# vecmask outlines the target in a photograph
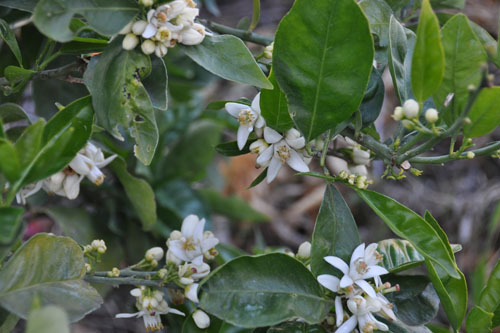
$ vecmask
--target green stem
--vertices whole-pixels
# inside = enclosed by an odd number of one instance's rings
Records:
[[[159,288],[166,287],[174,289],[179,289],[179,287],[171,282],[166,284],[158,280],[138,279],[131,277],[107,277],[91,275],[85,275],[84,280],[90,283],[95,283],[112,285],[114,286],[126,284],[127,285],[140,285],[154,287]]]
[[[360,134],[359,136],[355,136],[354,130],[349,128],[345,128],[341,133],[341,134],[350,138],[357,142],[363,146],[369,149],[380,157],[382,157],[388,162],[392,161],[393,157],[393,151],[391,148],[368,135]]]
[[[324,170],[326,155],[327,157],[328,147],[329,146],[331,139],[331,130],[327,131],[326,138],[323,148],[320,160],[320,165]]]
[[[411,163],[428,164],[439,164],[455,160],[467,158],[467,152],[460,154],[461,155],[456,154],[452,156],[448,155],[439,156],[431,157],[414,157],[409,160]],[[500,149],[500,142],[495,142],[485,147],[469,151],[472,152],[477,156],[485,156],[490,155],[499,149]]]
[[[243,40],[257,44],[261,45],[266,46],[273,42],[273,37],[268,36],[252,32],[245,30],[238,29],[223,25],[204,19],[199,19],[200,22],[211,30],[218,33],[225,34],[229,34],[238,37]]]
[[[136,271],[125,269],[124,270],[120,270],[120,277],[151,277],[157,274],[157,272],[155,271]],[[95,276],[104,277],[108,277],[108,271],[104,271],[106,272],[96,272],[92,274]]]
[[[398,154],[402,154],[406,152],[410,149],[416,144],[423,139],[426,135],[427,134],[420,132],[418,132],[414,135],[400,147],[397,151]]]

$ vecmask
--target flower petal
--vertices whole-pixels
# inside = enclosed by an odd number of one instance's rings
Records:
[[[283,137],[283,136],[273,129],[269,127],[265,127],[264,130],[264,139],[270,144],[276,143],[282,139]]]
[[[351,255],[350,265],[352,266],[355,261],[359,259],[363,259],[364,258],[365,248],[365,243],[361,243],[363,244],[358,245],[353,252],[352,257]]]
[[[203,252],[207,251],[215,247],[219,242],[220,241],[216,238],[212,237],[212,238],[205,239],[203,240],[201,245],[202,249]]]
[[[383,267],[377,265],[373,265],[368,267],[368,271],[360,277],[362,278],[360,279],[367,279],[386,274],[390,273],[388,271],[388,270]]]
[[[203,235],[204,227],[206,222],[204,218],[202,218],[198,223],[195,228],[193,233],[193,237],[195,240],[199,240],[202,241],[203,239]]]
[[[182,223],[181,232],[184,237],[189,238],[187,237],[192,237],[195,229],[199,222],[200,222],[198,216],[191,214],[184,218],[183,222]]]
[[[186,315],[182,312],[176,309],[170,308],[168,312],[169,313],[180,315],[184,316]]]
[[[305,147],[305,138],[302,136],[296,139],[286,140],[286,141],[289,145],[291,147],[295,149],[301,149]]]
[[[243,125],[240,125],[237,132],[237,141],[238,147],[241,151],[243,149],[248,139],[250,133],[251,133],[252,130],[253,129]]]
[[[199,266],[203,264],[203,255],[199,255],[199,256],[193,259],[192,262],[194,265]]]
[[[274,180],[278,174],[281,168],[282,164],[278,159],[273,157],[267,171],[267,182],[268,184]]]
[[[172,240],[171,242],[170,240],[170,245],[169,249],[175,256],[184,261],[190,261],[190,259],[182,248],[183,244],[183,242],[179,240]]]
[[[262,116],[261,117],[259,113],[257,116],[257,119],[255,123],[255,127],[260,129],[263,128],[266,124],[265,120]]]
[[[247,105],[239,103],[230,102],[225,104],[225,108],[228,112],[229,114],[235,118],[238,118],[239,114],[242,110],[250,108]]]
[[[272,145],[267,148],[260,154],[256,160],[256,163],[259,165],[263,165],[269,161],[272,158],[274,150],[274,148]]]
[[[254,98],[251,104],[251,106],[252,110],[259,114],[261,113],[260,106],[260,91]]]
[[[341,271],[345,274],[347,274],[349,269],[349,267],[341,258],[334,256],[328,256],[323,258],[328,263]]]
[[[339,286],[341,288],[345,288],[352,285],[354,282],[350,276],[348,275],[344,275],[340,281]]]
[[[332,275],[326,274],[322,274],[317,277],[318,282],[323,286],[328,289],[334,292],[336,292],[340,289],[338,288],[340,280],[336,277]]]
[[[335,333],[351,333],[355,328],[357,324],[357,317],[355,316],[351,316],[346,322],[335,331]]]
[[[336,326],[340,326],[343,322],[344,317],[344,313],[342,303],[341,297],[340,296],[336,296],[335,300],[335,304],[336,322]]]
[[[291,149],[290,152],[290,157],[287,161],[287,164],[293,169],[299,172],[308,172],[309,168],[302,158],[295,150]]]
[[[376,293],[374,289],[369,283],[364,280],[358,280],[354,282],[356,284],[371,297],[375,298],[376,297]]]
[[[152,37],[156,34],[157,30],[155,26],[151,24],[148,24],[145,29],[143,33],[142,32],[142,37],[147,39]]]
[[[140,312],[132,313],[120,313],[115,315],[115,318],[126,318],[139,317],[143,315],[145,313],[142,311],[138,311]]]

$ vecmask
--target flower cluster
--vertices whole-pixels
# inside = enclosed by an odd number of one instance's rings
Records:
[[[89,273],[95,268],[96,264],[100,262],[100,257],[107,251],[107,247],[104,240],[95,239],[90,244],[83,246],[83,253],[88,262],[85,265],[86,272]],[[116,270],[114,273],[116,274]],[[119,276],[119,271],[118,274]]]
[[[290,167],[299,172],[309,172],[308,165],[312,158],[307,152],[305,148],[306,144],[305,139],[298,130],[292,128],[285,133],[281,134],[266,125],[265,119],[261,116],[260,105],[260,93],[255,97],[250,106],[245,104],[237,103],[226,103],[225,107],[229,114],[238,120],[239,124],[237,135],[237,143],[239,150],[243,149],[249,137],[250,133],[254,132],[257,140],[252,143],[249,148],[251,152],[259,155],[256,161],[257,167],[267,167],[267,182],[270,183],[276,178],[283,164],[288,164]]]
[[[345,333],[352,332],[358,326],[360,332],[372,332],[375,330],[388,331],[388,326],[375,318],[374,314],[378,314],[392,321],[396,319],[395,315],[392,309],[392,304],[382,295],[399,289],[398,285],[392,289],[389,283],[383,284],[380,276],[389,273],[386,269],[377,264],[382,261],[382,255],[376,251],[377,247],[376,243],[371,244],[365,248],[364,242],[356,248],[353,253],[349,265],[340,258],[333,256],[328,256],[323,259],[344,274],[341,279],[331,275],[325,274],[317,276],[318,282],[326,288],[336,293],[335,302],[335,306],[337,333]],[[366,280],[374,279],[374,285]],[[349,312],[344,309],[346,305]]]
[[[119,32],[125,35],[121,46],[126,50],[132,50],[137,46],[142,38],[141,48],[142,52],[148,55],[154,53],[159,57],[165,56],[168,52],[168,48],[172,48],[178,43],[186,45],[196,45],[202,42],[206,34],[204,25],[193,22],[200,12],[193,0],[175,0],[170,2],[149,10],[146,19],[131,22]]]
[[[400,106],[396,107],[392,116],[395,121],[401,121],[403,125],[408,129],[412,129],[417,128],[421,125],[418,120],[420,113],[420,108],[418,102],[413,99],[409,99],[404,102],[402,107]],[[437,122],[439,118],[438,112],[435,108],[430,108],[426,110],[424,117],[429,124],[433,124]]]
[[[88,142],[84,148],[79,152],[66,168],[41,181],[26,186],[19,191],[16,196],[17,202],[21,204],[26,204],[26,198],[37,193],[41,188],[51,195],[53,194],[65,197],[71,200],[75,199],[79,194],[81,181],[86,177],[97,186],[101,185],[104,180],[104,175],[100,169],[113,161],[117,157],[115,155],[105,158],[101,149]]]

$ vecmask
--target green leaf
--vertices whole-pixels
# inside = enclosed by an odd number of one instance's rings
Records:
[[[470,20],[468,20],[470,26],[476,35],[483,46],[483,48],[488,55],[489,61],[495,63],[499,68],[500,64],[500,59],[497,58],[497,51],[498,47],[497,42],[486,30],[474,22]]]
[[[469,25],[466,16],[462,14],[457,14],[446,23],[441,31],[441,36],[445,58],[445,68],[442,83],[432,96],[436,105],[440,109],[449,93],[454,93],[454,97],[451,101],[450,106],[441,116],[449,126],[462,112],[468,100],[469,94],[468,85],[478,86],[481,80],[482,75],[479,69],[483,63],[487,62],[487,54],[483,49],[481,43],[477,38]]]
[[[141,162],[146,165],[150,164],[158,143],[158,132],[152,103],[145,88],[140,80],[148,75],[151,70],[151,58],[140,51],[126,51],[122,49],[121,38],[116,38],[100,56],[92,58],[91,62],[84,75],[85,83],[92,95],[92,102],[100,125],[112,133],[117,139],[124,140],[118,127],[122,126],[126,129],[130,128],[130,133],[136,142],[134,153]]]
[[[269,217],[257,211],[241,198],[237,196],[229,196],[227,197],[216,191],[211,189],[203,189],[199,191],[203,197],[208,203],[211,209],[214,213],[222,215],[236,221],[259,222],[269,222]]]
[[[253,7],[252,18],[251,23],[248,29],[248,31],[252,31],[257,25],[258,24],[260,19],[260,15],[261,9],[260,0],[253,0]]]
[[[29,114],[20,106],[16,104],[12,103],[6,103],[1,105],[0,106],[0,117],[3,123],[4,124],[26,120],[28,123],[32,123],[33,116]]]
[[[91,0],[78,0],[77,2],[70,0],[59,0],[56,2],[52,0],[40,0],[35,8],[33,17],[35,26],[45,35],[59,42],[69,42],[77,34],[69,28],[71,21],[75,15],[80,15],[84,17],[88,25],[100,34],[110,36],[116,34],[138,14],[139,10],[138,4],[127,0],[111,0],[98,2]]]
[[[394,273],[406,270],[414,267],[423,263],[425,259],[415,248],[409,241],[400,239],[387,239],[378,242],[378,246],[377,251],[384,255],[382,265],[391,272]]]
[[[164,178],[181,178],[187,180],[196,181],[200,180],[204,177],[206,168],[212,161],[215,152],[214,148],[218,143],[220,139],[220,134],[223,128],[218,124],[209,120],[200,120],[191,124],[184,136],[174,148],[168,154],[165,161]]]
[[[225,79],[262,88],[273,89],[272,85],[265,76],[252,55],[241,39],[231,35],[215,35],[206,37],[201,44],[193,46],[180,46],[185,54],[198,64],[210,72]]]
[[[323,321],[332,305],[331,301],[323,298],[323,292],[319,284],[314,277],[303,264],[285,254],[279,253],[273,253],[254,257],[245,256],[237,258],[220,267],[213,272],[202,285],[202,291],[200,301],[200,307],[221,319],[231,324],[242,327],[270,326],[294,318],[301,318],[306,322],[312,324]]]
[[[433,7],[438,8],[442,8],[459,9],[463,9],[465,5],[465,0],[431,0],[431,3]]]
[[[378,44],[380,47],[384,47],[388,46],[389,34],[389,25],[391,17],[393,12],[390,6],[383,0],[362,0],[359,5],[365,14],[369,21],[371,30],[372,33],[378,36]]]
[[[416,35],[411,30],[405,29],[393,15],[391,18],[389,30],[389,40],[388,63],[396,94],[401,104],[408,99],[413,98],[413,92],[411,88],[411,68],[412,60],[416,39]]]
[[[62,308],[55,306],[48,306],[32,311],[29,315],[27,323],[26,333],[70,333],[70,329],[68,317],[66,313]]]
[[[226,156],[237,156],[246,154],[250,153],[249,147],[252,143],[256,141],[256,139],[249,139],[241,151],[237,145],[237,141],[226,142],[218,144],[215,148],[216,151],[220,154]]]
[[[410,1],[411,0],[385,0],[386,3],[390,6],[393,11],[396,11],[402,8],[407,5]]]
[[[92,53],[99,52],[103,52],[108,45],[108,41],[94,38],[74,37],[72,41],[67,43],[64,43],[59,50],[63,54],[79,55]]]
[[[152,67],[150,75],[145,79],[143,83],[146,90],[151,100],[153,107],[164,111],[167,110],[168,104],[168,81],[167,70],[164,62],[162,58],[157,57],[153,57],[151,62]]]
[[[433,12],[428,0],[423,0],[417,32],[416,42],[412,60],[411,77],[411,83],[413,91],[418,102],[422,103],[428,98],[437,90],[441,83],[443,76],[445,64],[443,47],[441,42],[438,19]]]
[[[148,182],[132,175],[128,171],[125,163],[122,159],[118,158],[111,163],[111,168],[123,186],[126,194],[129,200],[141,221],[144,230],[150,230],[157,221],[155,196],[153,191]]]
[[[22,223],[22,217],[24,213],[24,209],[20,207],[0,207],[0,245],[8,245],[12,243],[17,235]]]
[[[491,333],[493,313],[486,311],[480,307],[476,305],[469,312],[466,322],[466,328],[467,332],[482,333]]]
[[[417,250],[421,254],[426,258],[440,266],[451,276],[456,278],[460,278],[453,256],[451,249],[449,244],[443,241],[437,231],[425,220],[413,211],[390,198],[377,192],[365,190],[356,190],[360,196],[388,226],[395,234],[408,240]]]
[[[0,333],[12,333],[17,324],[19,320],[19,317],[1,308],[0,309]]]
[[[266,125],[280,132],[285,132],[293,126],[293,122],[288,111],[288,107],[286,97],[278,85],[273,71],[272,70],[269,76],[269,81],[273,84],[274,88],[272,89],[262,89],[260,97],[260,106],[262,115],[266,121]]]
[[[290,333],[322,333],[326,332],[322,326],[318,325],[309,325],[305,323],[295,322],[287,322],[282,324],[268,329],[266,333],[285,333],[283,332]]]
[[[326,131],[332,129],[349,118],[358,108],[362,100],[372,68],[374,51],[368,21],[354,0],[317,0],[312,7],[309,0],[297,0],[288,14],[282,19],[276,34],[273,56],[273,66],[277,82],[287,97],[289,110],[295,123],[309,141]]]
[[[366,91],[361,104],[359,108],[361,115],[363,127],[369,126],[375,122],[379,115],[384,101],[385,92],[385,88],[383,80],[378,70],[374,69],[373,68],[370,78],[367,91]]]
[[[500,87],[494,87],[490,88],[485,88],[481,90],[479,95],[474,102],[469,113],[469,117],[472,123],[464,125],[464,135],[467,137],[481,137],[491,132],[500,125],[500,105],[498,102],[500,99]]]
[[[414,276],[393,276],[384,280],[389,282],[393,285],[399,284],[400,290],[396,292],[386,294],[387,299],[394,305],[394,311],[397,317],[404,323],[411,326],[417,326],[425,324],[432,320],[437,314],[439,307],[439,298],[435,291],[431,282],[427,277],[418,275]]]
[[[493,312],[498,313],[500,306],[500,261],[498,261],[491,274],[485,287],[482,291],[480,297],[478,305],[485,310],[489,312]]]
[[[25,319],[28,317],[33,299],[36,295],[41,301],[42,305],[58,305],[65,309],[71,322],[81,319],[88,313],[96,309],[102,304],[102,300],[97,291],[81,279],[85,273],[83,253],[78,245],[72,240],[66,237],[60,237],[47,234],[37,234],[20,247],[0,272],[0,305],[9,311]]]
[[[3,40],[9,47],[16,58],[20,66],[22,66],[22,56],[16,39],[15,36],[8,23],[2,19],[0,19],[0,36]]]
[[[33,12],[34,9],[36,5],[39,0],[2,0],[0,4],[0,6],[3,6],[29,12]]]
[[[331,265],[324,261],[324,257],[329,256],[336,256],[349,263],[353,250],[361,243],[356,224],[349,208],[340,193],[334,185],[328,184],[326,188],[323,200],[315,224],[314,231],[312,237],[311,260],[311,270],[316,276],[322,274],[330,274],[339,275],[339,271],[333,268]]]
[[[36,72],[32,70],[22,68],[22,67],[13,66],[9,66],[5,68],[4,73],[6,79],[12,84],[16,84],[29,80]]]
[[[4,175],[6,179],[12,182],[19,178],[21,170],[21,166],[17,152],[15,146],[9,141],[5,139],[0,139],[0,170]]]
[[[252,182],[248,188],[249,189],[258,185],[266,178],[267,174],[267,168],[265,168]]]

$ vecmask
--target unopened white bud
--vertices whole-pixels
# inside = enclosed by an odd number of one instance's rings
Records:
[[[71,174],[73,175],[67,175],[63,181],[63,185],[64,193],[68,199],[72,200],[77,198],[79,194],[81,177],[80,176],[76,174]]]
[[[269,147],[269,144],[263,139],[258,139],[249,146],[250,152],[256,154],[260,155],[263,151]]]
[[[419,106],[418,102],[412,99],[406,100],[403,106],[403,114],[404,114],[406,118],[412,119],[417,117],[419,113]]]
[[[130,33],[132,28],[133,22],[132,20],[131,22],[130,22],[120,30],[119,34],[121,35],[125,35],[129,33],[129,31]]]
[[[127,33],[122,42],[122,48],[125,50],[132,50],[138,45],[139,41],[138,37],[135,34],[131,33]]]
[[[144,54],[149,55],[155,52],[156,47],[155,43],[151,40],[147,39],[141,45],[141,49]]]
[[[160,278],[161,279],[165,279],[163,278],[167,277],[168,272],[167,269],[163,268],[158,271],[158,275]]]
[[[160,58],[164,57],[167,54],[168,50],[167,46],[161,43],[159,43],[156,47],[155,51],[155,55]]]
[[[274,42],[272,42],[272,43],[266,46],[264,50],[264,57],[268,59],[272,59],[274,44]]]
[[[305,260],[309,258],[311,253],[311,243],[307,241],[306,241],[299,246],[297,256],[298,258],[303,259]]]
[[[469,117],[467,117],[464,119],[464,123],[467,124],[471,124],[472,121],[471,120]]]
[[[357,165],[349,168],[350,173],[355,175],[366,176],[368,175],[368,171],[366,166],[364,165]]]
[[[433,108],[430,108],[426,110],[425,114],[425,118],[427,122],[431,123],[435,123],[439,118],[437,110]]]
[[[138,35],[142,35],[142,34],[145,30],[148,23],[147,22],[143,20],[139,20],[132,25],[132,30],[133,34]]]
[[[153,5],[154,1],[152,0],[139,0],[139,1],[143,6],[150,7]]]
[[[141,297],[142,295],[142,290],[139,288],[135,288],[130,291],[130,294],[135,297]]]
[[[338,157],[332,156],[327,156],[326,159],[326,165],[329,170],[334,174],[339,174],[343,172],[344,171],[348,171],[348,162],[343,159]]]
[[[400,121],[402,120],[404,116],[403,112],[403,108],[401,106],[397,106],[394,110],[392,117],[395,121]]]
[[[353,151],[353,162],[358,165],[368,165],[370,161],[370,153],[366,151],[356,148],[354,148]]]
[[[192,317],[195,323],[198,328],[203,329],[208,328],[210,325],[210,319],[208,315],[204,312],[201,310],[197,310],[193,313]]]
[[[466,155],[468,159],[473,159],[475,157],[475,153],[471,151],[468,151]]]
[[[194,280],[192,278],[182,277],[180,279],[180,283],[184,285],[190,285],[194,283]]]
[[[86,263],[85,264],[85,269],[87,273],[91,272],[92,268],[92,266],[90,264]]]
[[[205,28],[203,25],[194,23],[191,28],[183,30],[180,33],[180,42],[185,45],[195,45],[200,44],[203,40],[205,36]]]
[[[158,261],[162,259],[164,254],[164,250],[160,247],[153,247],[146,251],[145,258],[147,261],[151,261],[155,260]]]

